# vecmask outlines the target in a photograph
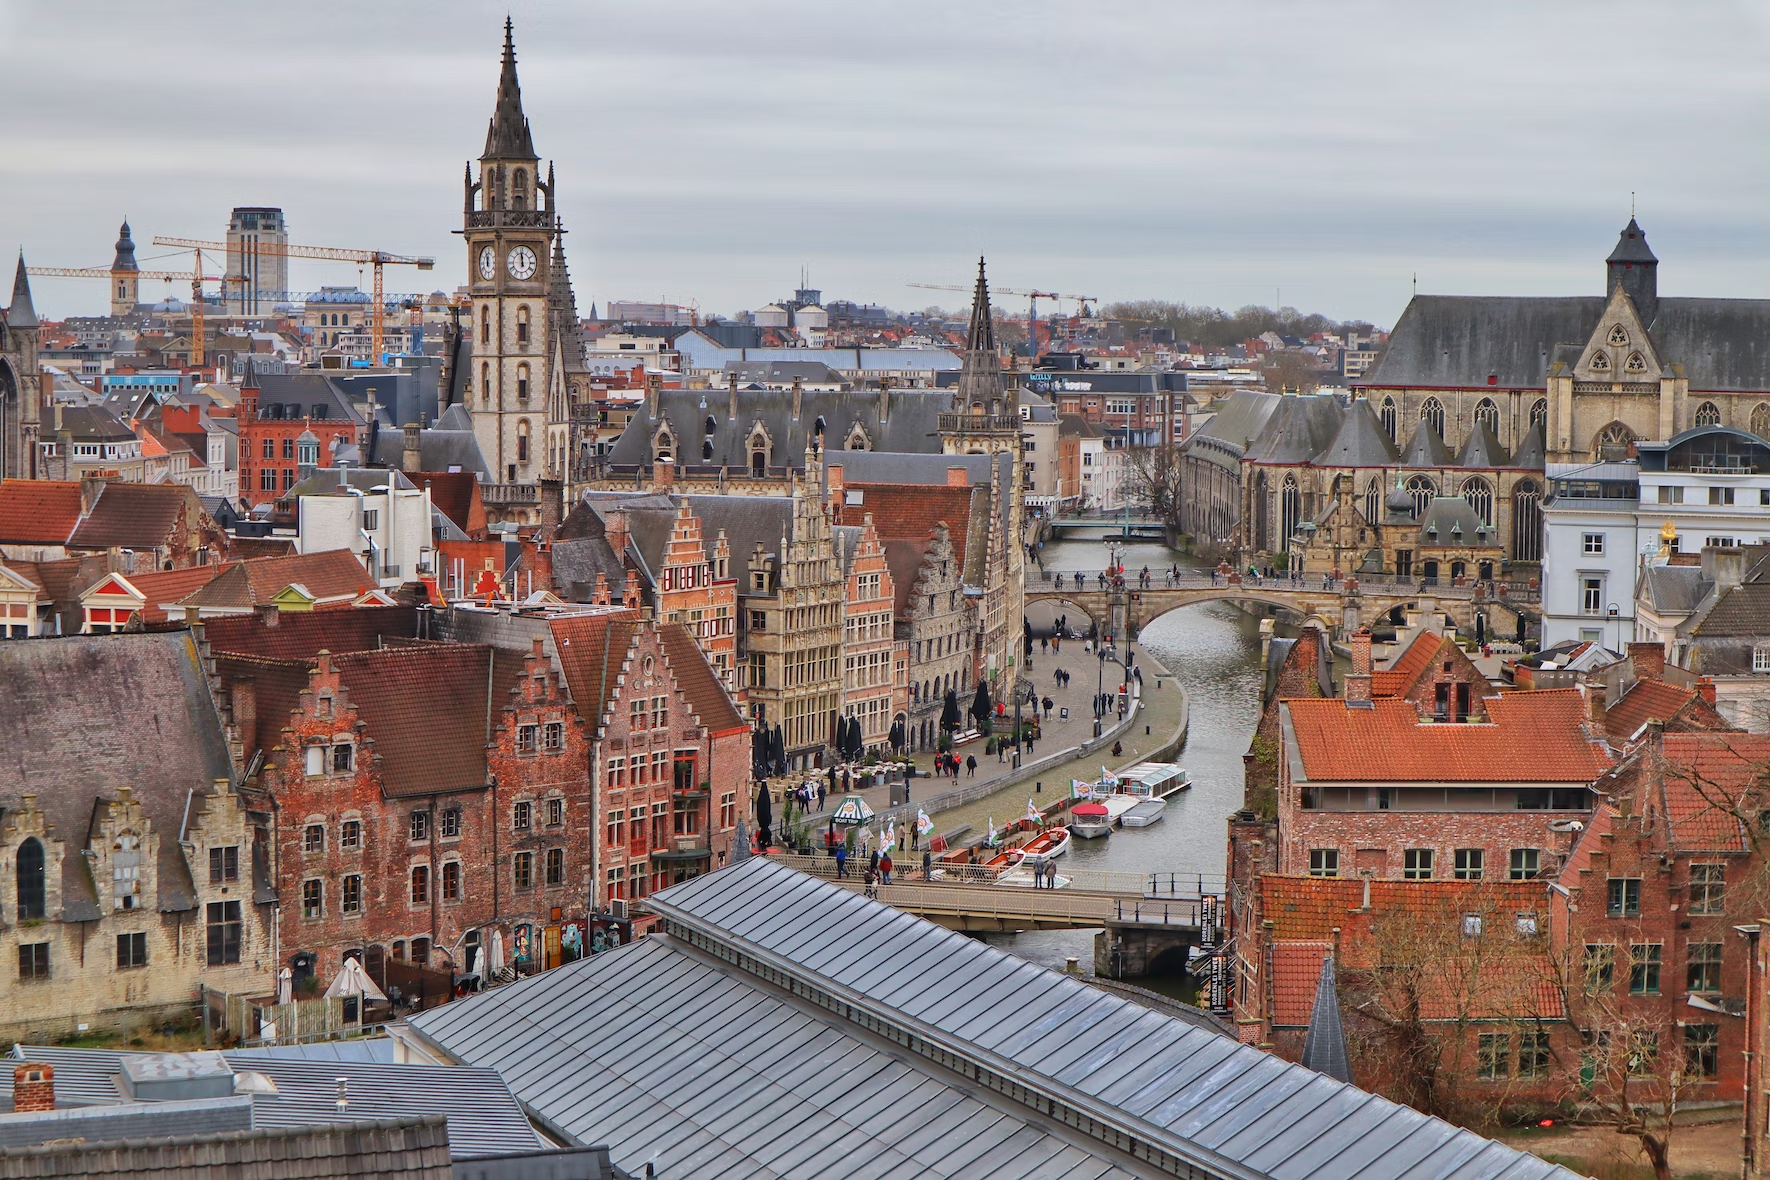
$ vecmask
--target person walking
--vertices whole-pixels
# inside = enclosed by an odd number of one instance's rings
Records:
[[[924,880],[926,881],[931,879],[932,865],[932,855],[931,851],[924,851],[922,864],[923,868]]]
[[[877,876],[873,869],[869,868],[864,877],[864,895],[868,898],[877,898]]]
[[[977,761],[974,755],[968,755],[966,761],[967,777],[975,777],[975,773],[977,765]]]
[[[838,879],[847,877],[846,866],[848,853],[845,843],[838,843],[834,851],[834,856]]]
[[[1048,695],[1042,698],[1041,702],[1047,721],[1049,719],[1054,706],[1053,700]]]
[[[818,811],[821,812],[825,809],[826,803],[826,783],[820,780],[817,790],[817,797]]]
[[[1046,654],[1049,650],[1049,637],[1041,636],[1040,642],[1041,654]]]
[[[880,853],[876,850],[872,850],[869,855],[869,873],[875,873],[878,871],[880,862]]]
[[[891,882],[891,875],[893,863],[888,852],[880,860],[879,867],[882,877],[882,883],[888,886]]]

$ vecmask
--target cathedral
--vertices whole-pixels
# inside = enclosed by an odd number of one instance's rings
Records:
[[[456,383],[472,416],[476,438],[495,479],[486,496],[489,511],[498,519],[525,524],[538,520],[538,482],[543,479],[561,479],[571,503],[582,475],[576,424],[590,404],[589,376],[565,257],[557,188],[551,164],[543,176],[521,100],[511,22],[507,20],[497,95],[476,177],[470,163],[464,180],[463,235],[467,249],[472,318],[463,328],[471,347],[460,351],[466,371]]]
[[[0,314],[0,478],[36,478],[38,474],[38,434],[42,399],[40,366],[38,361],[39,323],[33,304],[25,261],[20,253],[10,303]]]

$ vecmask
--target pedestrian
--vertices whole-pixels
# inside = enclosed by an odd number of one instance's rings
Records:
[[[1143,683],[1143,679],[1142,664],[1134,666],[1134,673],[1135,679],[1140,687]]]
[[[847,851],[845,843],[839,843],[836,847],[834,853],[838,878],[846,878]]]
[[[865,884],[864,895],[869,898],[877,898],[877,880],[876,873],[870,868],[866,873],[864,879]]]
[[[1063,675],[1063,669],[1058,669],[1054,671],[1054,683],[1059,687],[1061,687]]]
[[[888,852],[881,858],[879,866],[882,877],[882,883],[888,885],[891,883],[891,872],[894,865]]]
[[[818,809],[821,813],[825,808],[826,804],[826,784],[820,781],[817,791],[817,797]]]
[[[1041,702],[1047,721],[1052,711],[1054,704],[1053,700],[1048,696],[1044,696]]]
[[[977,765],[977,761],[974,755],[968,755],[966,761],[967,777],[974,777]]]
[[[1122,756],[1123,751],[1122,742],[1115,741],[1112,751],[1112,756],[1116,758]]]
[[[1040,642],[1041,654],[1043,654],[1049,651],[1049,640],[1047,637],[1041,636]]]
[[[924,881],[931,879],[932,865],[932,855],[931,851],[923,851],[923,865]]]
[[[872,850],[869,855],[869,873],[875,873],[878,871],[880,862],[880,853],[876,850]]]
[[[1062,636],[1063,635],[1059,634],[1052,637],[1052,648],[1054,652],[1060,651],[1060,647]]]

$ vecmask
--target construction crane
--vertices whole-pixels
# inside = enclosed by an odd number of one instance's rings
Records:
[[[992,293],[1029,298],[1028,336],[1029,358],[1037,358],[1037,303],[1039,299],[1060,300],[1072,300],[1081,305],[1085,315],[1087,302],[1099,302],[1096,297],[1000,287],[992,287]],[[910,283],[906,285],[914,288],[961,292],[973,291],[972,286],[950,284]]]
[[[193,245],[196,254],[192,271],[139,270],[132,272],[138,279],[177,281],[189,279],[192,287],[192,343],[190,362],[192,368],[199,368],[204,364],[205,306],[202,289],[203,282],[216,282],[222,284],[225,293],[225,277],[203,274],[202,250],[212,244],[203,244],[200,248]],[[115,272],[109,267],[69,268],[27,267],[27,273],[46,277],[101,278],[109,281]]]
[[[373,266],[372,333],[372,349],[375,363],[381,363],[384,349],[385,327],[385,309],[383,279],[383,267],[387,265],[411,265],[421,270],[433,270],[435,265],[434,258],[397,255],[383,251],[261,243],[252,246],[259,254],[310,259],[350,262]],[[199,250],[228,249],[227,243],[155,236],[153,240],[154,245]],[[241,284],[243,290],[246,280],[244,275],[229,275],[223,281]]]

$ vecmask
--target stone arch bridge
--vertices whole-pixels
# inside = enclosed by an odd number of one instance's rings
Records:
[[[1262,605],[1320,622],[1328,633],[1342,641],[1359,628],[1376,625],[1397,610],[1440,611],[1465,634],[1475,634],[1477,615],[1484,619],[1486,635],[1509,640],[1522,633],[1520,625],[1540,622],[1540,593],[1532,586],[1496,582],[1462,585],[1389,578],[1339,579],[1325,585],[1319,575],[1294,581],[1285,577],[1257,578],[1183,570],[1179,579],[1155,573],[1148,587],[1140,587],[1134,575],[1121,587],[1103,586],[1095,575],[1050,571],[1028,573],[1025,596],[1028,605],[1042,601],[1079,607],[1104,633],[1137,635],[1143,626],[1171,610],[1213,600]]]

